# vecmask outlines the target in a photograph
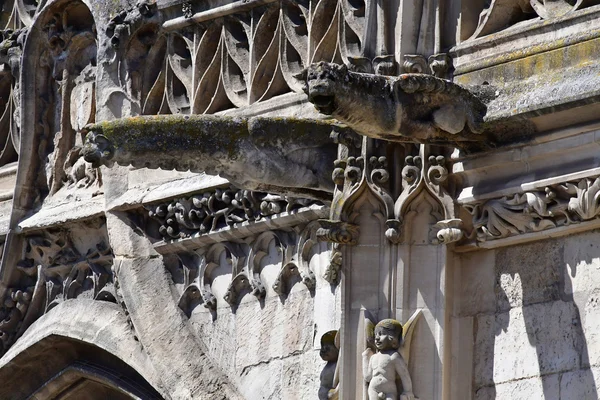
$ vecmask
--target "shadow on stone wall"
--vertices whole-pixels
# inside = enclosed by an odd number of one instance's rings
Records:
[[[593,287],[600,274],[600,247],[593,242],[591,236],[589,241],[572,238],[548,241],[497,250],[494,273],[495,313],[476,316],[475,321],[475,339],[474,372],[475,400],[500,399],[569,399],[594,400],[598,398],[593,368],[597,363],[590,361],[588,346],[593,346],[600,331],[600,324],[596,322],[595,309],[600,309],[598,297],[599,291]]]

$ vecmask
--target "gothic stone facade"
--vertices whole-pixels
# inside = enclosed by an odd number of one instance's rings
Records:
[[[0,282],[0,399],[308,399],[469,400],[540,399],[597,400],[600,396],[600,96],[600,1],[591,0],[427,0],[408,2],[397,0],[8,0],[0,3],[0,236],[2,244]]]

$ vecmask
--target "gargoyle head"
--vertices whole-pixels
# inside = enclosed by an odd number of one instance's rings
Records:
[[[305,80],[304,92],[308,95],[309,101],[313,103],[319,112],[329,115],[333,114],[337,107],[335,99],[336,85],[343,81],[347,74],[348,70],[345,65],[340,65],[321,62],[317,64],[313,64],[306,69],[298,78]]]
[[[94,125],[85,127],[83,131],[87,133],[85,143],[83,147],[82,153],[85,160],[90,163],[96,168],[110,160],[114,155],[114,146],[107,137],[98,132],[96,127]]]

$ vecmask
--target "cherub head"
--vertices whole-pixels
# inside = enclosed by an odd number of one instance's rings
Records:
[[[336,329],[325,333],[321,338],[321,345],[320,356],[323,360],[328,362],[333,361],[337,361],[339,353],[339,350],[335,344],[335,340],[337,333]]]
[[[402,337],[403,328],[399,321],[392,319],[384,319],[377,324],[374,331],[375,335],[375,346],[379,351],[394,350],[399,349]]]

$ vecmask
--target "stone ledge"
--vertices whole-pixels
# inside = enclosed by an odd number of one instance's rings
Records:
[[[488,35],[474,40],[467,40],[451,49],[455,70],[455,75],[462,75],[467,73],[516,60],[596,38],[600,36],[600,6],[594,6],[548,21],[539,19],[529,20],[497,33]]]

